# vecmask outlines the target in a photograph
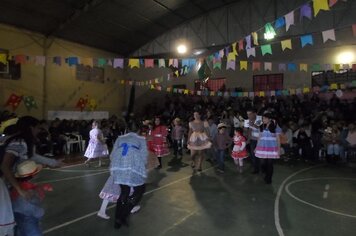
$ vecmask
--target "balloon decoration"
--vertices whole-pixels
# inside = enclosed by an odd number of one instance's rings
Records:
[[[13,111],[15,111],[17,109],[21,102],[23,97],[21,96],[19,96],[14,93],[12,93],[9,97],[6,103],[5,102],[5,107],[10,106],[11,106]]]
[[[37,104],[33,96],[24,96],[23,101],[24,99],[24,103],[26,107],[29,111],[33,108],[38,108],[37,105]]]
[[[80,97],[76,105],[76,108],[78,108],[82,111],[84,110],[88,103],[88,96],[85,97],[87,98]]]

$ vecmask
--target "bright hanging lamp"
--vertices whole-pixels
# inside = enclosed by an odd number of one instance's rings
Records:
[[[264,38],[267,40],[273,39],[276,35],[276,33],[272,25],[270,24],[272,23],[268,23],[265,25],[265,29]]]

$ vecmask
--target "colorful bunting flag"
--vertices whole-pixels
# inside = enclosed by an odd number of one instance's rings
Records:
[[[261,63],[259,62],[253,62],[252,67],[253,70],[256,71],[254,70],[260,71]]]
[[[309,45],[307,44],[313,45],[313,39],[312,35],[303,35],[305,36],[301,36],[301,44],[302,48],[307,45]]]
[[[280,63],[278,69],[279,67],[279,71],[281,71],[279,72],[286,71],[286,64],[282,63]]]
[[[294,25],[294,11],[291,12],[286,15],[285,14],[286,26],[286,31],[288,31],[291,25]]]
[[[78,65],[78,58],[76,57],[70,57],[66,58],[66,61],[70,67],[71,66]]]
[[[0,53],[0,62],[5,65],[9,64],[8,63],[7,56],[8,55],[4,53]]]
[[[248,66],[247,61],[240,61],[240,71],[245,70],[249,69],[248,68]]]
[[[165,68],[166,67],[165,63],[165,59],[159,59],[158,63],[158,67],[161,68]]]
[[[331,30],[323,31],[322,34],[324,44],[327,40],[329,40],[336,41],[335,32],[335,30],[333,29],[329,29]]]
[[[336,4],[338,0],[329,0],[329,7],[331,7]]]
[[[144,60],[145,68],[154,68],[154,59],[146,59]]]
[[[251,35],[249,35],[245,37],[246,43],[246,49],[252,48],[251,47]]]
[[[213,69],[221,69],[221,59],[214,58],[213,61]]]
[[[281,41],[281,46],[283,51],[288,48],[288,49],[292,49],[291,39],[289,39]]]
[[[236,46],[237,42],[236,42],[232,44],[232,52],[236,57],[238,54],[238,53],[236,49]]]
[[[331,70],[331,65],[329,64],[324,64],[324,71],[328,71]]]
[[[338,71],[340,71],[340,64],[334,64],[333,66],[333,70],[337,72]]]
[[[240,41],[239,39],[239,51],[243,51],[244,49],[244,43],[242,38]]]
[[[300,10],[300,20],[304,19],[302,18],[305,17],[309,19],[312,19],[312,10],[310,5],[309,4],[308,2],[307,4],[303,5]]]
[[[284,17],[281,17],[277,19],[275,23],[274,27],[277,29],[282,27],[286,24],[285,19]]]
[[[135,68],[140,68],[140,63],[139,59],[130,58],[129,61],[129,65],[128,63],[129,68],[133,68],[137,67]]]
[[[254,45],[259,45],[258,42],[258,36],[257,32],[252,32],[251,34],[252,36]]]
[[[123,69],[124,67],[124,59],[122,58],[114,58],[113,67],[114,68],[119,68]]]
[[[353,24],[352,27],[354,37],[356,37],[356,24]]]
[[[228,54],[227,61],[234,61],[234,63],[236,59],[236,55],[232,52]]]
[[[230,69],[235,70],[235,65],[236,67],[235,62],[236,61],[227,61],[226,68],[226,70]]]
[[[303,63],[301,63],[300,66],[300,71],[305,71],[306,73],[308,69],[308,65]]]
[[[261,47],[262,55],[264,56],[266,54],[271,54],[272,56],[272,49],[270,44],[266,44],[268,45],[262,45]]]
[[[296,64],[294,63],[288,63],[288,71],[296,71],[297,69]]]
[[[331,9],[329,7],[328,0],[313,0],[314,13],[314,17],[318,14],[320,10],[327,10]]]
[[[267,71],[272,71],[272,63],[270,62],[265,62],[264,65],[264,70]]]
[[[320,71],[321,69],[321,65],[316,63],[311,66],[311,71]]]
[[[255,47],[247,49],[246,48],[247,58],[249,58],[251,56],[255,57],[256,56],[256,52]]]

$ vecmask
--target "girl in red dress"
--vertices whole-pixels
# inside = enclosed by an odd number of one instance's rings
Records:
[[[235,127],[234,135],[233,139],[234,145],[232,152],[232,155],[231,155],[234,160],[236,166],[240,173],[242,173],[243,163],[243,159],[244,159],[248,157],[248,154],[246,150],[246,140],[244,136],[243,135],[243,129],[239,127],[237,127],[236,129]]]
[[[161,124],[161,121],[159,117],[156,117],[154,122],[155,124],[150,136],[152,141],[151,146],[153,152],[157,157],[160,163],[158,167],[157,166],[158,169],[162,168],[162,162],[161,157],[169,155],[169,151],[167,142],[168,128],[164,125]]]

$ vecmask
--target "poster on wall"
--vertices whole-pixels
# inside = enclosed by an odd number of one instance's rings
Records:
[[[78,111],[48,111],[47,118],[48,116],[48,120],[53,120],[57,118],[61,120],[65,119],[70,120],[91,120],[96,119],[94,120],[108,119],[109,117],[109,112],[105,111],[82,111],[84,112]]]

